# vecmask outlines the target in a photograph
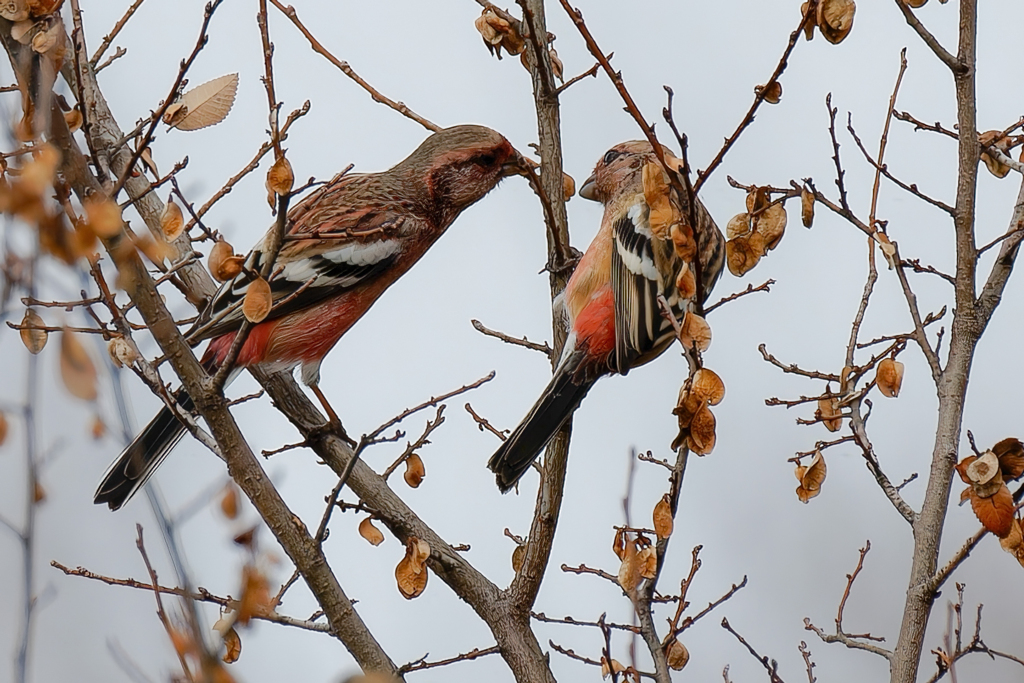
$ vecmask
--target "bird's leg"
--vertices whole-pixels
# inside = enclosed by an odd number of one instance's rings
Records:
[[[313,431],[316,433],[322,433],[327,432],[335,434],[347,442],[351,444],[355,443],[347,434],[338,416],[317,383],[310,384],[310,388],[319,401],[326,413],[329,421],[321,427]]]

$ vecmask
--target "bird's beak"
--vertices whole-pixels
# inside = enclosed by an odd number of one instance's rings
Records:
[[[527,176],[531,168],[528,162],[518,151],[514,151],[513,156],[506,162],[502,166],[502,177],[506,177],[514,175]]]
[[[593,201],[600,201],[596,194],[597,190],[596,185],[596,177],[592,174],[583,184],[578,193],[580,197]]]

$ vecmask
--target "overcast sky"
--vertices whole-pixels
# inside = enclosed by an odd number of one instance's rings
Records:
[[[840,447],[827,452],[829,474],[820,496],[804,506],[797,499],[790,457],[828,436],[821,426],[796,426],[813,408],[767,408],[764,398],[819,394],[822,384],[784,375],[760,359],[761,342],[782,361],[838,373],[867,268],[863,235],[820,208],[813,230],[802,228],[793,203],[787,233],[779,248],[744,278],[723,275],[711,300],[774,277],[772,293],[749,296],[709,316],[715,339],[705,359],[727,385],[713,455],[691,459],[661,591],[674,594],[689,567],[691,547],[703,544],[703,565],[689,594],[692,615],[747,575],[749,586],[683,636],[692,660],[676,680],[717,681],[727,663],[736,683],[764,679],[764,671],[718,623],[724,615],[761,653],[779,659],[785,681],[806,679],[797,644],[809,643],[821,682],[848,683],[885,678],[888,666],[879,657],[822,643],[802,628],[804,617],[831,631],[840,595],[866,538],[873,546],[846,609],[846,630],[883,636],[891,648],[898,633],[912,545],[911,532],[874,483],[857,450]],[[499,428],[513,428],[545,385],[550,369],[544,356],[479,335],[469,321],[542,342],[551,335],[541,208],[523,180],[515,177],[462,215],[441,242],[348,333],[322,366],[322,386],[352,434],[368,432],[403,409],[496,371],[496,380],[447,406],[447,421],[421,452],[428,478],[416,491],[394,478],[394,487],[448,542],[471,544],[467,558],[499,585],[508,585],[513,544],[501,531],[527,534],[538,476],[528,473],[518,495],[500,495],[485,464],[498,440],[478,429],[463,407],[466,401]],[[48,566],[51,559],[116,577],[145,576],[134,542],[134,524],[143,523],[161,578],[172,583],[174,575],[143,495],[115,515],[90,503],[96,483],[121,446],[109,378],[95,407],[70,399],[58,382],[56,343],[42,352],[42,446],[50,454],[41,478],[48,498],[38,509],[34,573],[43,597],[35,624],[30,680],[128,681],[107,650],[111,642],[124,649],[154,681],[167,680],[177,666],[149,594],[64,576]],[[951,78],[889,2],[863,2],[844,44],[800,40],[784,76],[782,104],[766,106],[701,194],[720,227],[743,208],[744,196],[726,181],[780,185],[809,176],[831,197],[835,189],[824,97],[833,92],[852,207],[866,218],[873,174],[845,131],[847,111],[870,150],[876,147],[903,45],[909,64],[897,108],[951,128],[956,120]],[[799,17],[799,2],[580,2],[588,24],[649,119],[660,120],[665,83],[676,89],[676,119],[690,137],[690,159],[703,169],[745,113],[756,85],[769,77]],[[326,47],[384,93],[441,125],[480,123],[504,133],[521,151],[537,138],[529,76],[515,58],[492,59],[472,26],[480,8],[473,2],[294,2],[300,16]],[[611,525],[621,524],[629,448],[666,458],[677,427],[670,412],[687,368],[674,348],[649,366],[598,383],[577,413],[561,522],[537,609],[551,615],[630,622],[630,603],[607,581],[559,572],[562,563],[616,570]],[[422,127],[377,103],[311,49],[290,23],[271,8],[278,96],[288,112],[310,99],[310,114],[295,124],[286,145],[297,178],[328,178],[351,162],[358,171],[386,170],[428,135]],[[404,550],[392,536],[375,549],[356,535],[358,516],[337,513],[325,551],[357,609],[395,662],[442,658],[494,644],[484,624],[435,576],[420,599],[405,601],[394,586],[393,570]],[[224,124],[192,133],[160,131],[153,154],[163,173],[187,154],[181,188],[199,204],[248,161],[267,135],[256,3],[229,0],[212,19],[210,42],[188,75],[193,85],[234,71],[240,75],[237,102]],[[198,35],[203,2],[149,0],[115,42],[129,52],[100,75],[100,83],[123,130],[158,106]],[[1024,306],[1024,284],[1015,276],[977,354],[964,423],[983,448],[1021,431],[1020,401],[1012,388],[1024,372],[1018,341]],[[876,398],[869,431],[886,471],[895,483],[919,472],[904,494],[919,506],[932,448],[936,396],[924,358],[911,347],[899,399]],[[356,668],[344,648],[331,637],[262,623],[242,633],[243,651],[232,671],[240,681],[296,680],[333,683]],[[1020,90],[1020,2],[993,0],[981,4],[978,71],[979,129],[1004,128],[1024,113]],[[565,169],[580,185],[608,147],[641,134],[604,75],[575,84],[561,97]],[[989,536],[953,579],[967,584],[965,615],[985,602],[983,637],[991,648],[1022,654],[1020,566]],[[242,556],[229,539],[258,517],[247,507],[240,522],[226,521],[213,500],[182,525],[183,546],[195,582],[218,594],[237,593]],[[947,216],[883,182],[879,213],[904,255],[952,271],[952,229]],[[894,121],[886,159],[892,172],[948,203],[954,203],[956,143]],[[314,528],[335,478],[308,450],[275,456],[265,465],[291,508]],[[244,252],[271,222],[260,168],[217,205],[207,220]],[[187,438],[154,478],[173,511],[226,477],[221,461]],[[0,664],[13,653],[19,629],[21,559],[12,535],[0,530]],[[1006,230],[1020,176],[999,180],[980,172],[978,238],[983,244]],[[894,272],[882,269],[861,339],[912,329]],[[0,450],[0,515],[18,521],[23,507],[22,425],[12,418],[11,437]],[[234,411],[255,450],[275,448],[298,438],[265,398]],[[568,78],[594,63],[558,3],[549,3],[549,26]],[[410,676],[409,681],[512,681],[501,659],[495,656]],[[24,398],[25,353],[16,334],[1,334],[4,407]],[[631,515],[643,524],[667,486],[662,467],[638,466]],[[601,640],[597,630],[536,624],[537,637],[598,658]],[[601,206],[576,197],[568,204],[572,245],[585,250],[600,221]],[[82,2],[90,52],[122,13],[116,2]],[[961,680],[1020,681],[1021,668],[975,656],[960,666]],[[956,6],[931,2],[917,14],[955,52]],[[942,557],[947,558],[979,525],[968,508],[953,507],[947,520]],[[952,303],[950,287],[925,276],[911,276],[924,312]],[[131,407],[139,426],[159,407],[158,401],[127,373]],[[597,680],[599,671],[551,653],[558,680]],[[316,607],[305,588],[295,588],[280,610],[305,619]],[[925,651],[940,645],[952,583],[937,604]],[[379,471],[401,453],[406,442],[373,447],[364,457]],[[49,296],[74,296],[79,283],[48,266]],[[97,443],[87,433],[96,410],[115,428]],[[615,634],[615,657],[627,662],[628,638]],[[233,396],[251,392],[255,383],[246,376],[230,388]],[[286,580],[292,568],[283,562],[270,570],[275,581]],[[403,425],[414,439],[429,411]],[[284,557],[264,529],[264,548]],[[925,678],[934,671],[933,655],[923,656]]]

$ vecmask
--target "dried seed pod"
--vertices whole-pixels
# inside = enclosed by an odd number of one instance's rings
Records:
[[[34,355],[38,354],[45,347],[48,337],[48,331],[41,329],[45,324],[42,318],[32,309],[27,309],[25,314],[21,322],[23,328],[19,331],[21,339],[27,350]]]
[[[281,156],[275,162],[268,171],[266,182],[267,190],[279,196],[284,196],[290,192],[293,186],[294,180],[294,175],[290,163],[285,156]]]
[[[819,0],[817,8],[817,24],[823,35],[830,43],[837,44],[843,41],[852,29],[856,6],[854,0]]]
[[[669,494],[665,494],[658,502],[655,507],[653,513],[653,526],[656,534],[659,539],[669,538],[672,533],[674,525],[670,504]]]
[[[114,337],[108,342],[107,347],[108,353],[112,361],[117,367],[132,366],[139,356],[133,345],[126,339],[122,337]]]
[[[362,520],[358,526],[358,531],[360,535],[372,545],[377,546],[381,544],[385,539],[383,533],[372,524],[372,517],[368,516]]]
[[[885,396],[894,398],[898,397],[904,373],[904,364],[891,358],[887,358],[880,361],[876,369],[876,383],[881,393]]]
[[[425,477],[425,467],[423,462],[418,454],[413,453],[405,460],[406,468],[403,477],[406,483],[412,488],[418,488]]]
[[[249,283],[242,305],[242,311],[247,320],[254,324],[262,322],[268,316],[273,304],[273,298],[269,283],[262,276]]]
[[[800,485],[795,489],[800,502],[806,503],[820,493],[820,488],[826,477],[827,471],[824,459],[820,451],[816,451],[809,466],[797,465],[795,473]]]
[[[181,208],[173,201],[173,196],[169,196],[160,217],[161,230],[166,240],[172,241],[182,234],[185,224],[183,214]]]
[[[801,216],[804,227],[811,228],[813,223],[815,202],[814,195],[810,190],[805,187],[801,192]]]
[[[405,599],[413,599],[422,594],[426,587],[429,574],[425,564],[430,555],[430,547],[426,542],[414,537],[410,537],[407,542],[405,555],[396,567],[395,574],[399,590]]]

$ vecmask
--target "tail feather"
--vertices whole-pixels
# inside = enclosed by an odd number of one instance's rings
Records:
[[[148,425],[124,450],[107,471],[94,496],[94,504],[107,504],[111,510],[118,510],[141,488],[186,432],[186,428],[165,405]],[[189,395],[182,389],[175,394],[175,399],[184,410],[192,410],[194,405]]]
[[[579,368],[585,357],[584,351],[578,350],[569,355],[559,366],[543,393],[524,419],[488,461],[488,467],[495,472],[498,486],[502,493],[507,493],[525,473],[541,451],[570,417],[598,378],[577,377]]]

